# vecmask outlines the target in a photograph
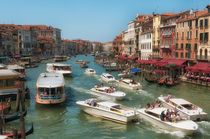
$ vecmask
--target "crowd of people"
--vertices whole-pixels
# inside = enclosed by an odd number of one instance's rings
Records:
[[[160,117],[161,120],[164,121],[175,122],[181,120],[180,114],[175,110],[169,109],[165,110],[167,111],[162,111]]]

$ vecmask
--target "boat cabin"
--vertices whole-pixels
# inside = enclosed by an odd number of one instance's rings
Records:
[[[71,70],[71,66],[69,64],[55,63],[49,63],[48,62],[47,67],[51,68],[51,69],[56,71],[59,70],[67,71]]]
[[[0,96],[2,97],[6,95],[16,95],[19,88],[23,86],[18,86],[17,83],[18,80],[20,75],[18,72],[12,70],[6,69],[1,69],[0,72]],[[22,85],[24,85],[23,83]]]
[[[37,92],[36,99],[37,103],[44,104],[51,104],[60,103],[64,101],[65,99],[65,94],[64,87],[65,83],[63,75],[59,73],[41,73],[37,81]]]

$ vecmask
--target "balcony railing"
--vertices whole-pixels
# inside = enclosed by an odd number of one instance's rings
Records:
[[[160,24],[160,28],[173,26],[176,26],[176,23],[168,23],[164,24]]]
[[[200,60],[206,60],[210,61],[210,56],[203,56],[197,55],[197,59]]]
[[[169,48],[169,45],[161,45],[160,48]]]

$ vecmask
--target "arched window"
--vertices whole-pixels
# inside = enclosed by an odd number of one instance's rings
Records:
[[[208,52],[206,48],[205,50],[205,59],[209,58],[208,57],[208,53],[206,52]]]
[[[202,57],[202,49],[200,49],[200,60]]]

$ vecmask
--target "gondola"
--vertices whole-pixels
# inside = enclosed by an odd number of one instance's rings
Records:
[[[151,79],[145,77],[145,80],[150,83],[154,83],[157,82],[157,79],[153,78],[149,78]]]
[[[34,132],[33,123],[32,123],[30,128],[26,131],[25,130],[25,134],[26,136],[32,134]],[[14,137],[14,133],[3,133],[2,135],[12,138]],[[21,139],[21,131],[18,131],[17,135],[19,139],[20,137]]]
[[[5,123],[10,122],[15,120],[20,119],[21,113],[19,112],[14,112],[16,113],[4,115],[3,120],[4,118]],[[24,111],[23,114],[24,118],[27,114],[27,111]]]

